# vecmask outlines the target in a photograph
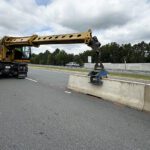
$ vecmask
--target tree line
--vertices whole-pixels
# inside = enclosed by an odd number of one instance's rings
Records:
[[[115,42],[114,42],[101,46],[100,50],[101,54],[101,61],[104,62],[118,63],[122,63],[125,61],[128,63],[149,63],[150,61],[150,43],[147,43],[143,41],[139,43],[132,45],[129,43],[120,45]],[[36,54],[32,54],[31,61],[31,63],[38,64],[57,65],[65,65],[66,63],[73,62],[80,63],[78,64],[82,65],[87,62],[88,62],[88,56],[92,56],[92,62],[94,63],[96,59],[96,53],[92,50],[87,50],[77,55],[73,54],[69,54],[64,51],[57,48],[52,54],[49,50],[47,50],[43,53]]]

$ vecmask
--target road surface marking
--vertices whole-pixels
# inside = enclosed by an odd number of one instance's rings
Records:
[[[70,94],[72,93],[69,91],[65,91],[65,93]]]
[[[64,70],[55,70],[51,69],[47,70],[43,69],[41,70],[49,72],[54,72],[62,74],[62,72],[65,74],[71,74],[71,73],[63,71]]]
[[[36,82],[39,82],[35,80],[30,78],[25,78],[30,81],[38,83]]]

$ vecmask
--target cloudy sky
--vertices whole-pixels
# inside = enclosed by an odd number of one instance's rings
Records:
[[[3,35],[22,36],[36,34],[45,35],[71,33],[85,31],[92,29],[94,35],[98,36],[99,39],[102,44],[105,44],[110,42],[127,43],[129,42],[134,43],[142,41],[150,42],[150,0],[81,0],[18,0],[0,0],[0,37],[5,36]],[[67,52],[74,53],[78,53],[88,49],[91,49],[86,46],[87,45],[82,44],[78,45],[48,45],[42,46],[37,49],[33,49],[34,53],[38,53],[47,49],[51,51],[58,47],[61,49],[65,49]]]

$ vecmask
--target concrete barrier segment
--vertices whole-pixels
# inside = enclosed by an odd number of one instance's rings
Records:
[[[108,100],[114,102],[120,103],[139,110],[150,110],[150,98],[149,100],[150,94],[150,86],[143,83],[137,82],[128,81],[113,79],[104,79],[103,81],[103,85],[99,86],[89,83],[89,77],[88,77],[84,75],[70,75],[68,83],[68,88],[73,90],[79,92],[83,93],[88,94],[102,98],[105,100]],[[146,104],[144,104],[144,100],[146,100]]]
[[[146,85],[145,84],[145,88],[144,99],[144,105],[143,110],[148,111],[150,111],[150,84]]]

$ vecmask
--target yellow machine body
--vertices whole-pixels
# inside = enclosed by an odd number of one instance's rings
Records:
[[[27,65],[26,63],[30,61],[30,55],[31,49],[29,48],[33,46],[35,47],[39,47],[40,45],[49,44],[71,44],[84,43],[91,47],[94,49],[98,48],[100,45],[96,37],[92,37],[92,33],[90,29],[89,31],[85,32],[76,33],[70,34],[50,35],[46,36],[41,36],[35,35],[24,37],[15,37],[7,36],[3,37],[0,41],[0,75],[4,73],[5,74],[9,73],[13,75],[14,74],[16,75],[23,74],[27,75]],[[23,70],[22,73],[18,73],[19,67],[22,68],[24,68],[24,72]],[[14,68],[8,66],[15,66]],[[14,70],[15,67],[15,72]]]

